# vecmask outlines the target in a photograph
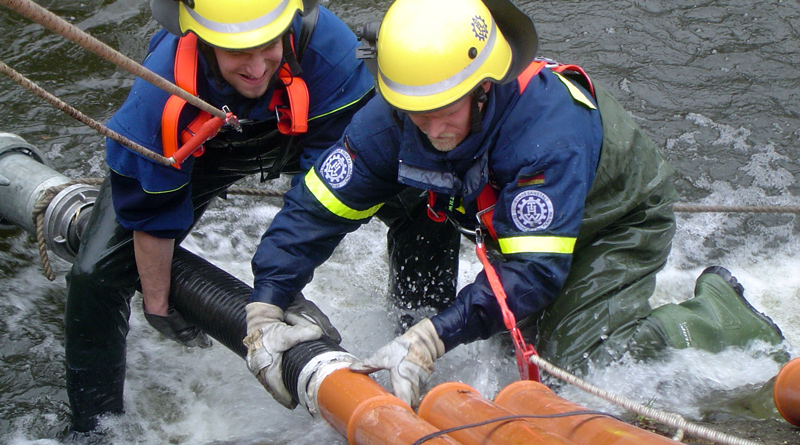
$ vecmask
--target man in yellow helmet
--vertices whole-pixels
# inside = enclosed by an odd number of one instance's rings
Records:
[[[82,236],[81,247],[67,280],[66,341],[67,386],[75,431],[93,430],[98,415],[122,412],[125,365],[125,347],[131,297],[137,288],[142,292],[145,319],[164,336],[188,346],[210,347],[208,336],[187,321],[169,303],[171,266],[174,247],[186,237],[211,200],[236,181],[257,172],[264,180],[309,169],[319,155],[338,139],[354,113],[373,96],[374,80],[362,62],[353,56],[358,42],[351,30],[329,10],[297,0],[152,0],[154,17],[165,27],[152,37],[144,66],[214,106],[227,107],[240,119],[241,133],[228,125],[204,145],[204,155],[190,158],[178,167],[160,165],[111,140],[107,141],[107,162],[111,171],[94,206],[92,218]],[[159,154],[170,156],[208,119],[200,110],[137,78],[126,101],[107,126]],[[314,312],[314,306],[295,295],[299,310]],[[317,321],[325,323],[325,316],[317,312]]]
[[[603,89],[592,84],[580,68],[534,59],[538,40],[531,20],[507,0],[397,0],[387,12],[377,37],[377,82],[380,94],[355,115],[343,136],[285,196],[286,204],[269,227],[253,259],[255,283],[248,313],[278,311],[311,279],[314,268],[326,260],[342,237],[370,219],[388,199],[410,188],[428,191],[431,218],[451,222],[472,235],[486,234],[495,251],[492,261],[516,319],[525,324],[525,335],[542,356],[570,369],[586,369],[590,363],[601,366],[630,353],[639,358],[655,357],[668,348],[696,347],[715,351],[759,339],[777,345],[783,340],[779,328],[744,301],[742,288],[725,268],[709,267],[698,280],[695,299],[654,309],[647,303],[655,287],[655,275],[666,263],[674,231],[672,169],[620,105]],[[452,305],[418,323],[351,369],[362,372],[389,369],[394,393],[414,407],[438,357],[459,345],[490,336],[506,329],[499,304],[485,273],[461,289]],[[266,328],[254,333],[248,320],[252,352],[280,358],[279,337]]]

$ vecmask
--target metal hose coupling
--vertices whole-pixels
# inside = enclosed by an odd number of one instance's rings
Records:
[[[294,399],[314,417],[319,417],[319,407],[317,397],[321,383],[333,372],[343,368],[348,368],[350,364],[359,361],[356,357],[346,351],[326,335],[318,340],[301,343],[285,352],[283,358],[283,378],[284,384]]]

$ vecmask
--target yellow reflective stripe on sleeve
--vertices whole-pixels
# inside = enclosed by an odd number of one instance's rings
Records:
[[[304,178],[304,182],[309,190],[323,206],[334,214],[343,218],[351,220],[358,220],[367,218],[373,216],[383,204],[382,203],[365,210],[356,210],[347,206],[338,199],[334,195],[316,173],[312,167]]]
[[[560,74],[558,73],[554,73],[565,85],[574,99],[591,109],[597,109],[590,99],[588,99],[586,95],[570,81]]]
[[[525,236],[521,237],[501,238],[498,241],[500,249],[503,254],[527,253],[546,253],[569,254],[573,253],[574,248],[577,238],[567,237],[539,236]]]
[[[322,114],[314,116],[309,116],[307,121],[311,121],[323,117],[330,115],[339,111],[347,108],[355,104],[360,101],[375,88],[371,88],[360,97],[353,101],[340,107]]]

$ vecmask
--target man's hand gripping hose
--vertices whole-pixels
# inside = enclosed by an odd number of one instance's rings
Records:
[[[419,405],[420,397],[420,387],[429,381],[433,370],[433,362],[444,354],[446,348],[438,335],[433,324],[429,319],[425,318],[411,328],[405,333],[379,349],[370,357],[362,361],[351,365],[350,369],[355,372],[367,374],[380,370],[389,370],[394,395],[415,408]]]
[[[284,352],[301,343],[319,339],[323,334],[323,329],[316,323],[314,313],[318,311],[324,319],[323,324],[327,323],[335,334],[336,338],[341,338],[325,316],[311,303],[304,299],[304,303],[294,304],[285,312],[276,305],[259,302],[246,304],[247,335],[243,341],[248,350],[246,358],[247,366],[273,398],[288,409],[294,409],[297,405],[283,383],[282,372],[282,360]],[[308,305],[312,305],[316,311],[310,310]]]

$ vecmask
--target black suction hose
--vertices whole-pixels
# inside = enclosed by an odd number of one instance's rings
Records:
[[[186,320],[195,325],[243,358],[246,356],[247,351],[242,341],[246,335],[246,321],[245,306],[252,292],[252,288],[233,276],[194,254],[180,247],[175,252],[173,259],[170,301]]]
[[[200,257],[178,246],[175,252],[172,267],[171,302],[187,321],[195,325],[244,359],[247,351],[242,342],[246,334],[246,318],[245,307],[252,292],[252,288],[233,276]],[[319,340],[302,343],[284,353],[282,370],[284,383],[294,399],[298,401],[298,382],[301,371],[315,357],[325,352],[346,351],[327,336]]]
[[[335,351],[347,352],[337,344],[329,336],[323,336],[321,339],[302,343],[290,349],[284,353],[282,367],[282,375],[284,384],[295,401],[300,401],[298,394],[299,378],[301,372],[310,361],[323,353]]]

